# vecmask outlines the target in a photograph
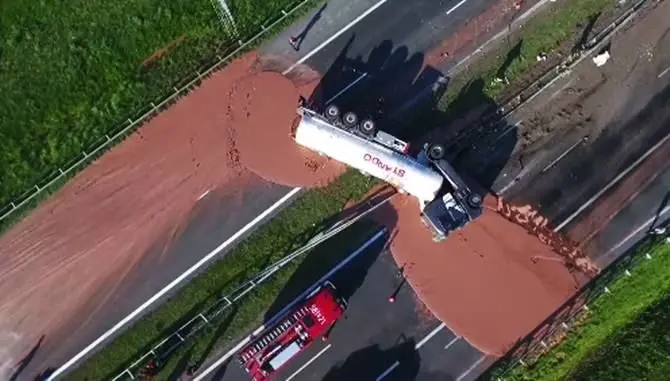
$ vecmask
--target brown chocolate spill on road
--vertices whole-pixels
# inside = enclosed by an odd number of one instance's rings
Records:
[[[298,90],[289,79],[276,72],[264,71],[246,77],[238,82],[232,102],[236,146],[239,150],[241,163],[247,168],[266,180],[287,186],[302,187],[312,187],[325,186],[345,171],[344,166],[297,145],[291,134],[292,127],[297,121],[296,109],[299,96]]]
[[[590,260],[579,246],[565,235],[550,228],[547,218],[543,216],[535,209],[531,205],[517,206],[511,204],[500,198],[497,199],[497,212],[512,222],[526,229],[531,234],[538,238],[542,243],[550,247],[562,258],[563,262],[567,267],[576,269],[590,278],[598,274],[599,270],[597,266]],[[532,258],[535,262],[545,259],[542,257],[536,257]]]
[[[275,175],[263,172],[268,168],[256,167],[263,174],[280,182],[301,186],[315,186],[314,171],[304,169],[306,161],[295,160],[295,145],[277,129],[263,129],[284,120],[282,126],[288,132],[290,119],[295,112],[297,91],[290,82],[273,74],[259,75],[254,67],[258,57],[252,53],[236,60],[204,81],[201,86],[147,123],[135,134],[106,154],[77,176],[63,188],[0,238],[0,338],[9,335],[21,340],[7,340],[0,363],[14,360],[42,335],[46,335],[45,345],[62,350],[69,332],[79,331],[96,311],[109,307],[116,291],[126,282],[144,282],[136,273],[138,264],[161,238],[178,234],[180,225],[204,193],[211,190],[240,189],[239,180],[249,173],[241,163],[241,155],[251,164],[256,163],[251,146],[253,141],[257,155],[268,159],[281,170]],[[240,88],[250,91],[249,103],[244,106],[249,114],[245,131],[240,131],[233,123],[231,97],[239,101]],[[235,142],[235,134],[241,132],[242,143]],[[161,254],[151,260],[161,261]],[[268,96],[272,97],[276,105],[269,101]],[[69,340],[68,345],[78,345]]]
[[[471,47],[475,43],[483,36],[497,29],[502,25],[508,24],[524,10],[517,7],[520,3],[524,9],[537,1],[531,0],[523,2],[518,0],[499,0],[490,6],[483,12],[467,22],[461,29],[442,42],[439,47],[430,52],[426,58],[426,64],[434,66],[451,59],[458,55],[462,55],[467,48]]]
[[[375,216],[395,233],[391,246],[393,254],[399,266],[412,263],[404,270],[409,282],[430,310],[453,330],[479,349],[492,355],[501,355],[516,341],[532,330],[545,318],[574,293],[579,284],[565,267],[560,256],[519,225],[508,221],[496,212],[486,208],[482,216],[441,243],[434,243],[428,229],[421,223],[418,204],[413,198],[398,195]],[[533,261],[538,256],[554,260]]]

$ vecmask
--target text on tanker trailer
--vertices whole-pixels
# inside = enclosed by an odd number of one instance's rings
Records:
[[[298,144],[350,166],[365,174],[370,175],[389,183],[400,191],[414,196],[419,200],[422,220],[431,229],[435,242],[445,239],[450,232],[460,228],[481,214],[482,200],[480,195],[472,191],[448,162],[444,158],[445,150],[443,146],[436,144],[425,144],[416,159],[409,154],[409,144],[383,131],[377,130],[375,123],[370,119],[359,120],[354,113],[348,112],[341,116],[336,105],[328,105],[323,115],[302,106],[297,109],[302,118],[295,130],[294,139]]]
[[[326,281],[307,296],[305,301],[295,309],[289,312],[284,318],[261,333],[259,337],[241,350],[237,356],[238,363],[243,367],[253,381],[268,381],[283,367],[316,340],[320,337],[325,338],[328,333],[338,319],[343,315],[347,305],[345,300],[337,296],[335,287],[331,282]]]

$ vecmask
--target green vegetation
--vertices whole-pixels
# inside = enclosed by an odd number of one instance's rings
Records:
[[[305,194],[290,208],[283,211],[249,239],[236,247],[221,260],[214,264],[209,271],[199,276],[181,290],[179,294],[159,309],[136,324],[126,333],[96,355],[69,378],[75,380],[102,380],[129,365],[131,361],[154,345],[187,317],[211,305],[218,292],[234,289],[248,278],[297,247],[301,246],[314,234],[314,230],[326,218],[338,212],[349,201],[360,200],[372,185],[372,180],[351,171],[342,176],[337,182],[321,190],[315,190]],[[319,260],[309,266],[319,266],[318,270],[307,271],[301,270],[297,280],[291,279],[299,265],[299,260],[249,296],[230,320],[222,316],[224,328],[213,327],[184,349],[184,355],[198,359],[212,348],[227,344],[258,324],[264,313],[289,282],[300,282],[292,287],[299,291],[315,280],[344,255],[346,255],[371,233],[370,223],[363,223],[353,227],[338,240],[334,240],[310,253],[309,257],[318,256]],[[164,379],[177,365],[177,359],[167,364],[160,379]],[[306,274],[317,277],[312,281]]]
[[[660,301],[655,302],[655,305],[646,311],[634,322],[628,326],[621,329],[584,360],[571,375],[569,379],[576,380],[590,379],[606,381],[633,380],[655,380],[662,381],[667,380],[670,373],[670,336],[667,331],[670,326],[670,294],[666,294]]]
[[[169,93],[175,84],[192,75],[219,52],[229,50],[237,43],[227,36],[210,0],[177,1],[138,0],[119,2],[90,1],[48,2],[8,0],[0,2],[0,140],[0,208],[30,188],[44,177],[72,163],[86,151],[103,142],[106,134],[113,134],[128,117],[133,117],[144,107]],[[230,2],[241,36],[249,36],[278,15],[280,9],[299,2],[295,0],[239,0]]]
[[[569,52],[570,44],[577,40],[581,34],[589,17],[599,12],[603,13],[602,19],[616,7],[616,2],[608,0],[568,0],[564,2],[538,14],[524,23],[521,29],[521,43],[517,54],[513,55],[504,73],[510,83],[528,74],[537,63],[536,57],[540,54],[560,50],[564,53]],[[455,101],[462,89],[474,79],[483,79],[483,95],[496,100],[507,87],[505,83],[494,81],[509,52],[513,50],[519,40],[501,40],[500,47],[487,54],[484,59],[478,60],[458,75],[450,85],[450,88],[441,101],[441,108],[446,108]]]
[[[94,357],[71,376],[73,380],[101,379],[121,370],[138,355],[146,351],[187,317],[211,304],[216,293],[234,288],[248,277],[308,239],[310,229],[338,211],[347,201],[360,199],[374,184],[368,179],[350,171],[325,189],[307,192],[289,209],[284,211],[216,264],[207,272],[199,276],[162,307],[136,324],[127,332]],[[303,277],[295,274],[297,262],[254,293],[230,316],[221,316],[221,327],[213,327],[184,349],[168,363],[159,378],[164,379],[177,367],[177,363],[198,361],[213,348],[224,346],[257,324],[268,307],[289,281]],[[612,5],[606,0],[569,1],[565,7],[539,16],[540,21],[529,22],[525,29],[526,40],[521,56],[533,58],[514,61],[507,72],[508,80],[513,81],[531,70],[536,53],[550,50],[572,36],[579,30],[577,25],[593,12]],[[333,260],[337,253],[341,254],[356,246],[347,244],[359,242],[370,232],[369,224],[344,234],[343,238],[330,241],[324,255],[318,257]],[[479,76],[485,79],[485,83],[490,84],[500,63],[496,60],[486,60],[477,66],[479,71],[465,73],[451,82],[464,84],[470,79]],[[486,93],[494,98],[502,89],[492,85]],[[449,93],[443,99],[443,106],[454,101],[454,96]],[[237,8],[250,15],[248,23],[255,22],[250,12]],[[547,36],[537,36],[543,33]]]
[[[667,379],[667,371],[670,367],[669,339],[667,329],[670,318],[668,303],[670,296],[670,246],[665,243],[652,247],[642,248],[641,252],[651,254],[652,260],[641,259],[639,264],[633,269],[631,277],[621,276],[609,288],[611,292],[600,297],[589,305],[589,318],[572,331],[567,338],[529,367],[517,367],[503,376],[505,381],[523,380],[552,381],[568,379],[611,380],[656,380]]]

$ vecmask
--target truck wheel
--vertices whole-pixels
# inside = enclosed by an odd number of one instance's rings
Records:
[[[339,108],[335,105],[330,105],[326,108],[325,113],[325,115],[328,120],[333,123],[338,121],[339,115],[340,117],[340,112]]]
[[[372,136],[376,133],[376,126],[373,120],[369,119],[363,120],[360,126],[360,129],[365,135]]]
[[[355,127],[358,121],[358,118],[355,113],[351,112],[348,112],[344,114],[343,119],[343,123],[346,128],[351,128]]]
[[[445,152],[445,147],[439,144],[433,144],[428,148],[427,153],[428,157],[432,160],[440,160],[444,158]]]
[[[479,208],[481,206],[482,202],[482,198],[479,194],[475,193],[471,193],[467,198],[467,200],[471,207],[475,208]]]

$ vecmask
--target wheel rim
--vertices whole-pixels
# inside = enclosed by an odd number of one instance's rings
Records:
[[[444,152],[443,148],[440,146],[432,146],[430,150],[430,156],[435,159],[438,159],[442,157]]]
[[[471,196],[471,203],[476,204],[474,205],[479,205],[481,202],[482,201],[480,196],[476,194],[475,194]]]
[[[362,126],[365,131],[372,131],[374,128],[374,124],[372,122],[368,121],[367,121],[363,123],[363,126]]]

